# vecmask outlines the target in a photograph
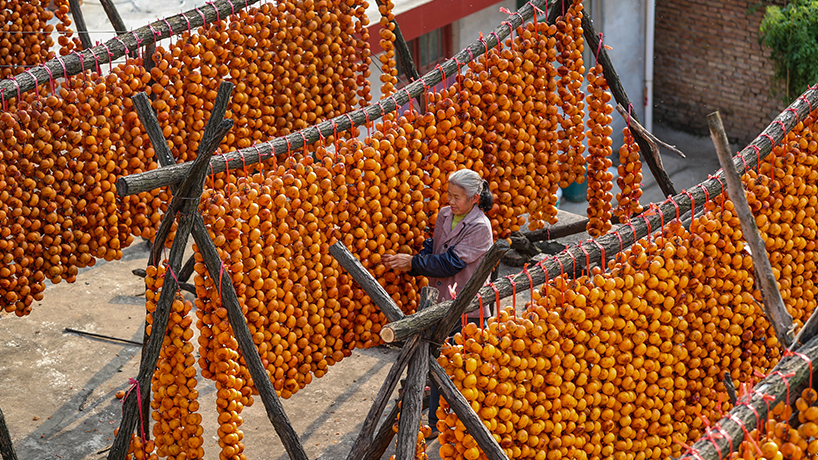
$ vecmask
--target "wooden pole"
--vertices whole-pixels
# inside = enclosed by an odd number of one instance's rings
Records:
[[[591,241],[587,241],[568,248],[558,255],[544,259],[541,263],[528,268],[534,286],[539,286],[547,279],[552,279],[563,273],[572,271],[574,260],[584,267],[586,262],[600,263],[603,248],[606,261],[652,231],[660,228],[663,222],[669,222],[677,216],[677,210],[681,218],[686,212],[701,210],[706,202],[714,199],[723,192],[722,184],[714,178],[705,181],[653,207],[651,212],[631,219],[628,225],[622,225],[618,230]],[[780,142],[799,120],[806,118],[812,106],[818,107],[818,91],[811,89],[805,92],[802,98],[797,99],[770,124],[752,143],[743,149],[733,162],[737,169],[743,172],[745,164],[748,169],[754,169],[758,163],[770,153],[774,144]],[[438,322],[449,308],[450,302],[443,302],[384,326],[380,334],[381,338],[390,337],[394,341],[399,341]],[[500,279],[493,285],[498,289],[501,300],[516,292],[508,279]],[[513,276],[517,293],[530,288],[528,277],[521,272]],[[495,293],[491,288],[485,287],[480,290],[483,299],[495,299]],[[475,298],[466,309],[467,313],[478,308],[478,302]]]
[[[118,11],[112,1],[113,0],[99,0],[105,12],[114,28],[115,32],[119,35],[126,33],[128,29],[127,28]]]
[[[390,369],[363,423],[362,427],[350,452],[346,458],[348,460],[357,460],[361,459],[369,448],[373,441],[373,434],[377,424],[394,390],[397,385],[404,370],[420,344],[420,335],[415,335],[406,342],[395,362]]]
[[[613,96],[617,103],[625,107],[633,106],[625,92],[620,79],[604,47],[599,47],[600,38],[595,29],[589,15],[584,14],[582,18],[583,33],[589,49],[595,50],[599,49],[598,62],[602,65],[604,75]],[[636,129],[630,132],[639,146],[644,161],[648,166],[656,181],[665,196],[672,196],[678,194],[670,178],[657,159],[659,155],[648,141]],[[640,121],[634,113],[630,113],[631,120]]]
[[[288,135],[284,136],[240,150],[226,153],[217,161],[213,160],[208,170],[217,174],[228,168],[232,170],[257,163],[273,156],[279,156],[303,148],[306,140],[307,146],[341,131],[347,131],[395,111],[429,87],[433,87],[444,79],[458,74],[458,66],[465,65],[496,46],[498,42],[509,36],[510,30],[507,25],[501,24],[492,33],[484,34],[484,41],[476,41],[450,59],[426,74],[421,79],[411,83],[391,97],[379,101],[362,109],[356,110]],[[121,197],[154,189],[178,182],[188,175],[189,163],[185,163],[121,177],[117,180],[117,193]],[[534,11],[533,7],[544,8],[544,0],[532,0],[515,13],[509,16],[507,21],[514,29],[533,16]],[[17,88],[11,85],[5,94],[11,94]],[[0,81],[0,91],[4,87]]]
[[[399,400],[395,400],[391,409],[388,413],[379,427],[362,460],[381,460],[392,439],[395,434],[393,428],[393,424],[397,419],[400,409],[400,404]]]
[[[793,341],[793,331],[792,318],[783,302],[768,256],[765,243],[756,224],[756,220],[749,206],[745,195],[744,188],[730,153],[728,140],[719,113],[715,112],[707,115],[707,121],[727,185],[730,197],[733,203],[738,216],[743,234],[751,251],[751,255],[758,274],[757,278],[764,303],[766,316],[772,324],[780,343],[788,348]]]
[[[2,410],[0,410],[0,456],[2,456],[2,460],[17,460],[17,456],[12,443],[9,431],[8,430]]]
[[[668,150],[682,158],[687,158],[684,153],[674,146],[663,142],[645,128],[636,120],[629,116],[627,110],[621,104],[617,104],[616,109],[627,123],[629,121],[629,127],[632,131],[636,131],[651,144],[652,151],[656,154],[656,160],[660,166],[664,169],[659,152],[659,148],[660,146]]]
[[[483,422],[475,412],[470,404],[455,386],[443,368],[434,358],[430,357],[429,362],[430,376],[440,390],[444,398],[479,446],[489,460],[507,460],[506,454]]]
[[[711,431],[716,433],[719,427],[728,434],[724,436],[701,437],[692,447],[692,451],[698,454],[684,453],[679,460],[716,460],[730,457],[731,446],[736,447],[743,443],[745,432],[751,432],[757,428],[758,421],[766,423],[769,409],[786,400],[789,394],[791,405],[810,380],[810,366],[802,357],[793,355],[783,356],[781,360],[769,374],[755,386],[752,392],[742,398],[744,402],[734,407]],[[813,338],[797,350],[812,362],[818,360],[818,338]],[[785,381],[782,375],[787,376]]]
[[[341,266],[349,272],[352,277],[370,297],[375,305],[382,311],[389,321],[396,321],[404,317],[405,315],[385,290],[365,268],[361,264],[359,260],[353,256],[351,252],[340,241],[329,247],[330,254],[338,261]]]
[[[417,350],[409,363],[407,374],[405,390],[403,395],[401,409],[401,416],[399,420],[399,426],[396,453],[397,460],[413,460],[415,456],[415,450],[422,417],[422,403],[424,390],[428,373],[429,343],[423,340],[419,345]]]
[[[29,91],[50,81],[50,75],[58,76],[79,74],[85,69],[96,68],[97,65],[111,62],[127,54],[134,54],[141,44],[142,46],[159,41],[215,21],[217,17],[227,17],[234,12],[248,7],[259,2],[261,0],[243,0],[238,2],[234,0],[215,0],[200,7],[154,22],[112,39],[95,47],[50,60],[42,65],[31,67],[28,71],[15,76],[21,92]],[[7,95],[17,94],[17,85],[10,79],[0,80],[0,91]]]
[[[81,9],[80,0],[69,0],[69,7],[72,18],[77,29],[83,50],[87,50],[92,48],[92,44],[84,18]]]
[[[177,229],[169,255],[169,267],[165,273],[163,285],[153,318],[152,329],[144,348],[137,379],[137,388],[143,401],[149,401],[152,378],[165,336],[172,302],[178,289],[175,273],[180,270],[189,235],[194,225],[194,215],[201,219],[197,211],[206,172],[204,166],[208,164],[208,159],[226,132],[222,129],[227,121],[227,125],[232,126],[231,120],[223,120],[230,94],[233,87],[232,83],[223,82],[219,90],[210,118],[204,131],[203,140],[199,147],[198,155],[190,171],[197,176],[192,180],[186,180],[178,190],[178,196],[187,198],[180,201],[182,211],[179,216]],[[150,413],[145,413],[146,409],[137,407],[137,397],[134,392],[130,392],[123,403],[123,414],[119,430],[108,456],[108,460],[123,460],[127,454],[131,436],[139,420],[150,420]],[[174,219],[173,201],[162,221]],[[164,246],[165,236],[156,240],[155,246]]]

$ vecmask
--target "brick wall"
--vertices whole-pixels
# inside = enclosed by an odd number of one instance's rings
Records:
[[[655,120],[694,134],[709,135],[705,115],[719,109],[729,138],[743,145],[749,142],[768,125],[771,120],[785,108],[777,96],[771,95],[770,84],[773,68],[767,57],[770,50],[758,44],[758,29],[764,13],[763,8],[748,16],[748,12],[759,0],[657,0],[656,11],[654,94]]]

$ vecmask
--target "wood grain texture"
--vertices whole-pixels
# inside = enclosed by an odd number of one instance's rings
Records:
[[[764,306],[765,314],[773,326],[778,339],[785,347],[789,347],[793,341],[793,320],[784,303],[776,281],[768,255],[765,242],[757,226],[755,218],[749,206],[745,193],[743,184],[734,164],[725,130],[720,116],[717,111],[706,116],[711,135],[728,189],[728,195],[733,203],[740,222],[742,233],[750,249],[754,267],[756,271]]]

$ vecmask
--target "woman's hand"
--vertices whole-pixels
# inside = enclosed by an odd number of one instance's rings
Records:
[[[400,254],[388,255],[389,254],[383,255],[382,260],[384,266],[388,269],[402,271],[407,271],[411,270],[412,266],[412,255],[404,254]]]

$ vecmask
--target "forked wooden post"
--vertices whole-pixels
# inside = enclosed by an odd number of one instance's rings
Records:
[[[740,221],[742,232],[750,248],[765,308],[765,312],[775,331],[779,341],[785,347],[789,347],[793,343],[792,317],[787,310],[780,293],[767,253],[766,247],[746,198],[743,185],[734,165],[727,138],[719,113],[715,112],[706,116],[711,135],[727,184],[728,191]]]
[[[224,136],[233,125],[232,120],[223,120],[233,87],[231,83],[223,82],[216,99],[211,118],[206,126],[196,159],[190,169],[190,174],[180,185],[174,186],[174,196],[157,234],[151,257],[153,264],[158,260],[160,252],[177,211],[182,211],[179,216],[179,223],[170,254],[170,267],[166,272],[163,287],[154,317],[154,323],[140,367],[138,382],[143,401],[148,399],[151,380],[165,334],[171,304],[177,288],[175,273],[180,272],[182,259],[188,236],[192,233],[210,273],[216,280],[219,276],[223,267],[214,244],[209,236],[202,217],[197,211],[206,173],[205,167]],[[222,301],[243,356],[267,412],[291,459],[296,460],[308,460],[296,433],[289,422],[256,348],[243,315],[230,277],[224,277],[220,290],[223,295]],[[140,109],[140,117],[162,163],[167,165],[172,159],[153,112],[144,94],[135,98],[135,103]],[[108,459],[122,459],[127,454],[128,444],[136,422],[136,398],[128,396],[121,426]]]

